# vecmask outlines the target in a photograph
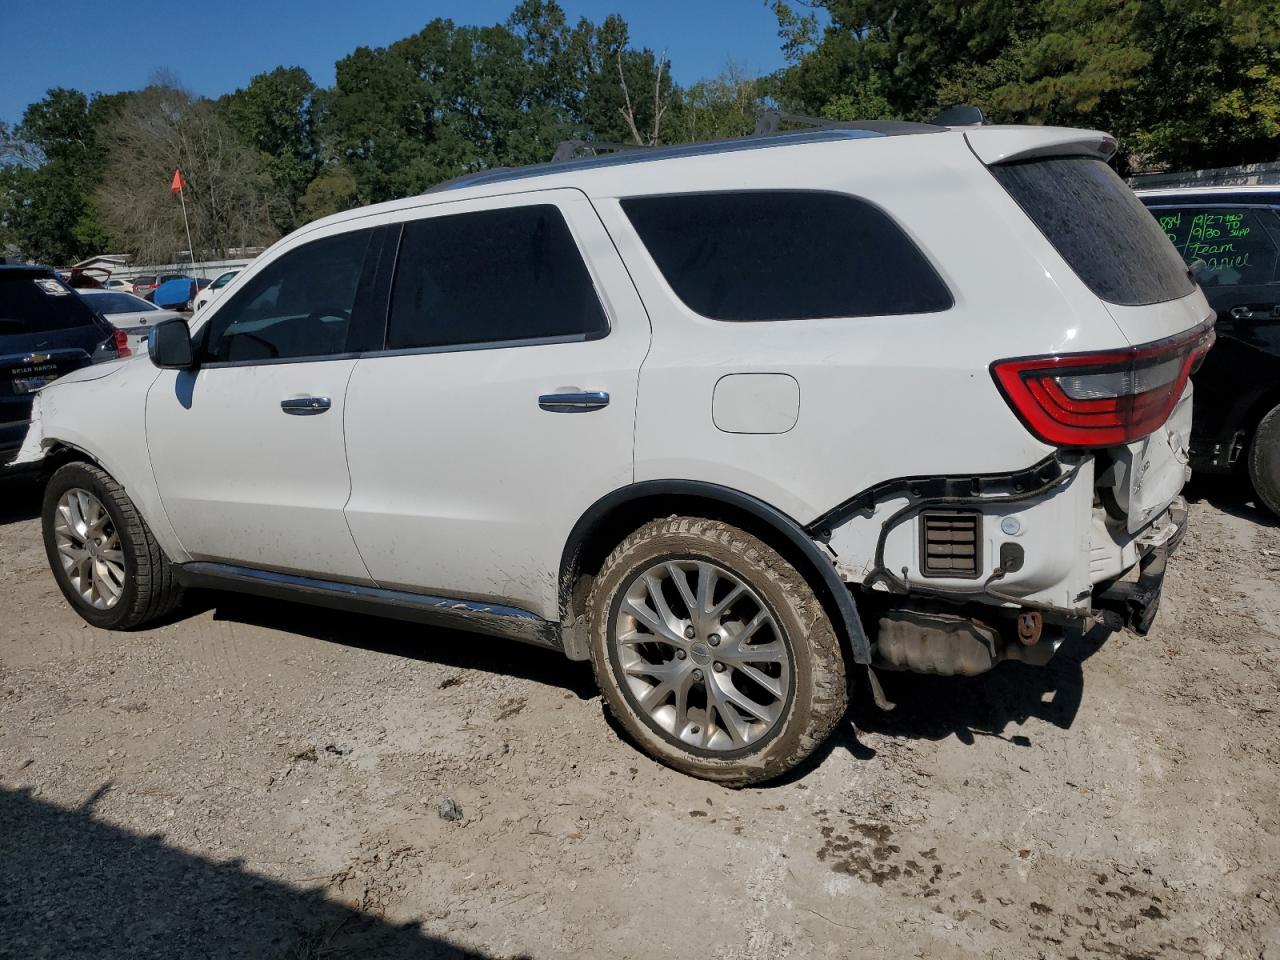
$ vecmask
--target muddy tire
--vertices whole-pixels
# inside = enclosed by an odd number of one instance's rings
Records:
[[[77,613],[90,624],[106,629],[129,630],[141,627],[170,613],[182,600],[182,589],[176,581],[171,563],[167,560],[139,512],[117,481],[94,464],[75,462],[57,469],[46,485],[42,507],[43,538],[50,566],[59,588]]]
[[[1255,432],[1250,448],[1248,460],[1249,477],[1261,503],[1275,515],[1280,516],[1280,405],[1276,405],[1262,418]]]
[[[628,536],[605,561],[588,598],[591,661],[608,710],[638,745],[657,760],[683,773],[735,787],[758,783],[789,772],[826,739],[847,709],[847,680],[839,640],[826,613],[803,576],[767,544],[732,525],[700,518],[673,517],[651,522]]]

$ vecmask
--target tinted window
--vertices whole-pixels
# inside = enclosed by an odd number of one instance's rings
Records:
[[[269,264],[231,296],[211,319],[204,339],[206,359],[213,361],[244,361],[326,356],[375,349],[380,345],[380,332],[366,311],[357,310],[357,292],[373,230],[361,230],[320,239],[290,251]]]
[[[231,271],[223,274],[216,279],[211,285],[212,288],[217,289],[224,286],[237,275],[238,271]]]
[[[120,293],[93,293],[85,297],[91,308],[104,315],[155,311],[160,309],[153,304],[131,295]]]
[[[60,280],[33,272],[0,270],[0,335],[33,333],[87,326],[94,324],[93,312],[73,290]]]
[[[390,349],[474,344],[549,338],[594,338],[608,332],[606,319],[585,264],[559,210],[554,205],[539,205],[431,218],[406,223],[401,241],[396,278],[393,288],[387,342]]]
[[[1143,305],[1185,297],[1194,290],[1184,263],[1132,191],[1103,160],[1087,157],[1055,157],[990,167],[992,173],[1031,218],[1084,283],[1100,298],[1121,305]]]
[[[885,213],[865,201],[836,193],[779,191],[700,194],[624,199],[621,205],[665,278],[686,306],[704,316],[725,321],[756,321],[908,314],[947,310],[952,304],[950,293],[917,247]]]
[[[1271,284],[1280,280],[1277,267],[1280,260],[1280,219],[1272,209],[1263,207],[1195,206],[1153,207],[1150,211],[1187,264],[1199,258],[1206,266],[1197,279],[1203,287]]]

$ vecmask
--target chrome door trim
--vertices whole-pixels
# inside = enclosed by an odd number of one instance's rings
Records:
[[[282,400],[280,404],[282,410],[287,414],[303,416],[317,415],[328,411],[332,405],[331,398],[323,396],[311,396],[307,397],[291,398]]]
[[[583,412],[601,409],[607,406],[610,401],[609,393],[602,391],[575,391],[540,395],[538,401],[540,408],[549,412]]]

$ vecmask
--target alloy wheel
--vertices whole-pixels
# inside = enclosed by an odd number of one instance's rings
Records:
[[[611,637],[626,692],[639,712],[652,724],[688,746],[711,752],[737,751],[755,745],[778,726],[792,697],[792,657],[773,614],[749,584],[722,566],[702,559],[675,559],[658,562],[632,578],[622,593]]]
[[[119,534],[104,505],[92,492],[79,488],[68,489],[58,500],[54,521],[54,538],[63,572],[78,596],[88,605],[101,610],[111,609],[120,601],[126,582],[125,561]]]

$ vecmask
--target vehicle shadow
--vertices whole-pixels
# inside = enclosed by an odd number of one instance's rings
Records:
[[[0,526],[32,519],[39,516],[41,507],[42,491],[39,484],[26,477],[6,477],[0,472]]]
[[[1034,719],[1066,730],[1072,725],[1082,700],[1084,687],[1083,662],[1099,650],[1113,631],[1100,626],[1084,634],[1070,634],[1047,667],[1035,667],[1015,662],[1004,662],[988,673],[973,677],[941,677],[890,671],[876,671],[884,691],[894,708],[887,711],[876,706],[864,668],[854,668],[850,711],[835,733],[791,774],[771,783],[784,784],[804,777],[837,750],[845,750],[858,760],[872,760],[878,753],[859,736],[865,733],[908,739],[939,740],[954,737],[965,745],[973,745],[979,737],[996,737],[1018,747],[1031,747],[1033,740],[1027,732],[1008,732]]]
[[[212,609],[214,619],[235,622],[307,636],[314,639],[455,668],[513,676],[566,690],[584,701],[598,695],[591,669],[588,663],[570,661],[558,652],[500,638],[379,617],[332,610],[292,602],[210,591],[198,591],[184,606],[182,617]]]
[[[219,862],[190,854],[168,844],[160,833],[140,834],[112,825],[94,815],[93,805],[112,788],[106,782],[78,809],[65,809],[34,796],[29,788],[0,790],[0,956],[30,958],[149,958],[188,957],[311,960],[323,957],[438,958],[482,958],[481,954],[423,933],[417,922],[398,925],[329,899],[319,890],[299,888],[254,874],[236,860]]]
[[[1257,496],[1248,483],[1237,477],[1205,475],[1194,476],[1184,489],[1184,494],[1191,503],[1207,502],[1220,511],[1232,516],[1250,521],[1264,527],[1280,526],[1280,519],[1260,504]]]

